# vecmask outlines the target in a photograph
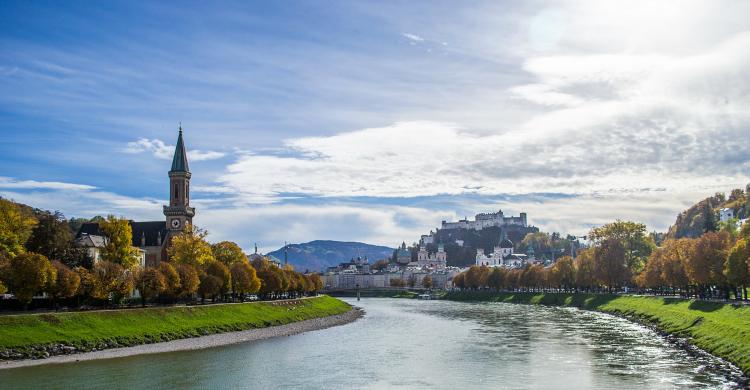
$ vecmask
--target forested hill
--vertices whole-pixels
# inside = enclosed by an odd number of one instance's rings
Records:
[[[330,266],[334,266],[358,256],[367,257],[371,264],[380,259],[389,258],[392,254],[393,248],[368,244],[359,242],[347,242],[324,240],[317,240],[306,243],[296,244],[290,244],[288,247],[288,259],[290,264],[294,265],[295,269],[302,272],[306,270],[315,271],[320,271]],[[283,261],[284,257],[284,247],[269,253],[267,253]]]
[[[718,193],[713,196],[700,201],[678,215],[675,224],[671,226],[667,234],[667,238],[673,238],[673,239],[686,237],[693,238],[697,237],[707,231],[717,229],[719,222],[719,211],[723,208],[730,208],[734,210],[736,219],[744,219],[750,216],[750,184],[744,190],[740,189],[733,189],[728,196],[722,193]]]

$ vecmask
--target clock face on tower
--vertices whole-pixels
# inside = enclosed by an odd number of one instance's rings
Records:
[[[179,219],[173,219],[172,218],[171,223],[172,228],[176,228],[175,229],[180,227],[181,223]]]

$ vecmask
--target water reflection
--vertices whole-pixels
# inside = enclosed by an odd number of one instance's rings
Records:
[[[307,388],[419,388],[600,389],[741,388],[742,375],[709,356],[694,356],[675,347],[650,330],[615,317],[572,309],[493,303],[467,303],[379,299],[364,299],[358,304],[367,310],[366,317],[352,324],[290,337],[203,350],[0,371],[0,388]]]

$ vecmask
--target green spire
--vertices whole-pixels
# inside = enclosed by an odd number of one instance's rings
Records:
[[[182,131],[181,125],[180,124],[178,139],[172,163],[171,172],[189,172],[189,168],[188,164],[187,155],[184,144],[183,140]]]

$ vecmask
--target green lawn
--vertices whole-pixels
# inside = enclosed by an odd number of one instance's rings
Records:
[[[101,347],[102,343],[115,344],[120,346],[141,344],[229,331],[234,331],[278,325],[309,319],[344,313],[351,309],[350,305],[332,297],[322,296],[303,300],[181,307],[165,307],[121,310],[0,316],[0,350],[30,351],[41,345],[64,344],[86,349]]]
[[[585,309],[620,315],[651,324],[665,332],[686,338],[689,342],[710,353],[723,358],[739,366],[746,374],[750,374],[750,307],[739,305],[647,296],[626,296],[593,294],[535,293],[511,293],[471,292],[450,292],[444,299],[464,301],[488,301],[565,306],[573,306]]]

